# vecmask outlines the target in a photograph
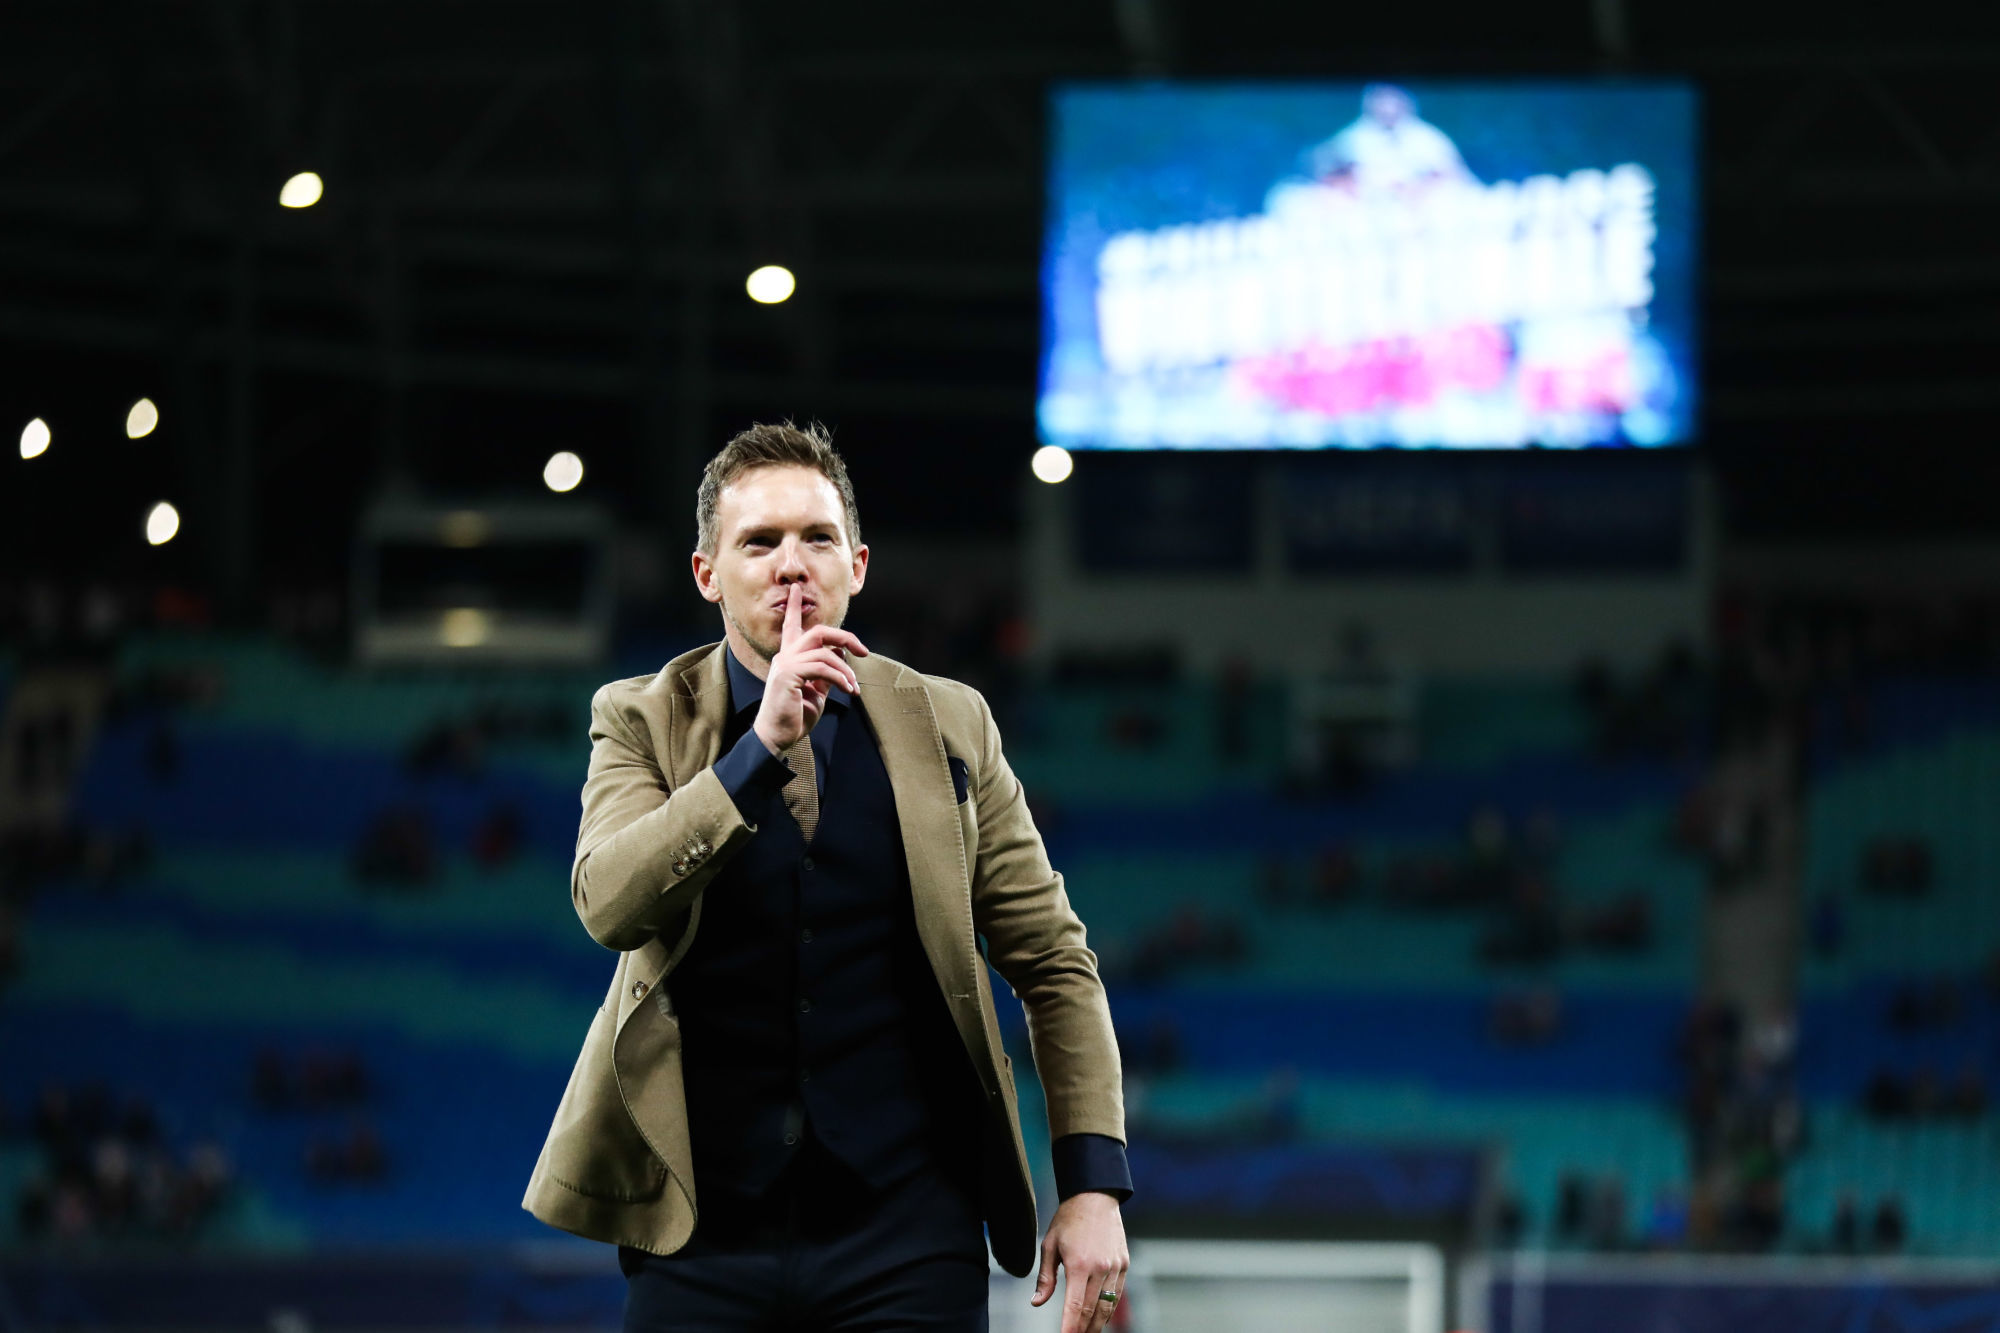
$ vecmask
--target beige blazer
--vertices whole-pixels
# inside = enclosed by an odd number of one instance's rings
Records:
[[[666,1255],[686,1243],[698,1221],[698,1182],[693,1178],[671,973],[695,937],[707,884],[754,834],[713,772],[731,702],[721,643],[682,654],[657,673],[607,683],[593,695],[590,757],[571,883],[573,904],[591,938],[620,953],[606,999],[593,1019],[525,1193],[523,1207],[549,1226]],[[976,690],[872,654],[852,662],[891,783],[907,856],[918,934],[987,1099],[983,1124],[963,1127],[984,1142],[984,1202],[993,1257],[1010,1274],[1026,1276],[1037,1255],[1036,1211],[1011,1072],[976,935],[986,939],[986,956],[1023,1002],[1053,1138],[1080,1131],[1125,1139],[1120,1063],[1095,957],[1046,853],[985,701]],[[958,804],[946,756],[969,767],[969,798]]]

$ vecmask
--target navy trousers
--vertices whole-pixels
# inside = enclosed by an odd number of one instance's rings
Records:
[[[987,1333],[988,1248],[978,1205],[962,1185],[930,1165],[881,1191],[873,1191],[809,1136],[802,1150],[765,1195],[750,1201],[719,1191],[701,1192],[697,1227],[685,1247],[666,1257],[621,1245],[618,1259],[628,1282],[624,1333],[935,1333]]]

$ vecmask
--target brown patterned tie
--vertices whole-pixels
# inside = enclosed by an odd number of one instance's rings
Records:
[[[815,832],[819,815],[819,802],[815,763],[809,732],[803,734],[783,752],[782,757],[795,774],[782,789],[784,804],[793,816],[799,828],[804,842],[810,844]]]

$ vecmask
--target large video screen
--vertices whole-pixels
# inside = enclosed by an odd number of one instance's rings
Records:
[[[1144,448],[1662,446],[1689,441],[1695,421],[1695,93],[1685,85],[1653,82],[1409,83],[1070,86],[1054,93],[1038,427],[1044,441],[1074,448]]]

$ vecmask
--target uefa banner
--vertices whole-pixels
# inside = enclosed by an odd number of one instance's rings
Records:
[[[1469,1266],[1464,1323],[1482,1333],[1604,1333],[1608,1330],[1770,1331],[1774,1333],[1989,1333],[2000,1325],[2000,1272],[1990,1261],[1846,1256],[1755,1256],[1676,1254],[1609,1256],[1516,1254]]]
[[[1636,83],[1410,84],[1075,86],[1054,94],[1039,424],[1044,441],[1075,448],[1659,446],[1690,440],[1696,419],[1694,92],[1682,84]]]

